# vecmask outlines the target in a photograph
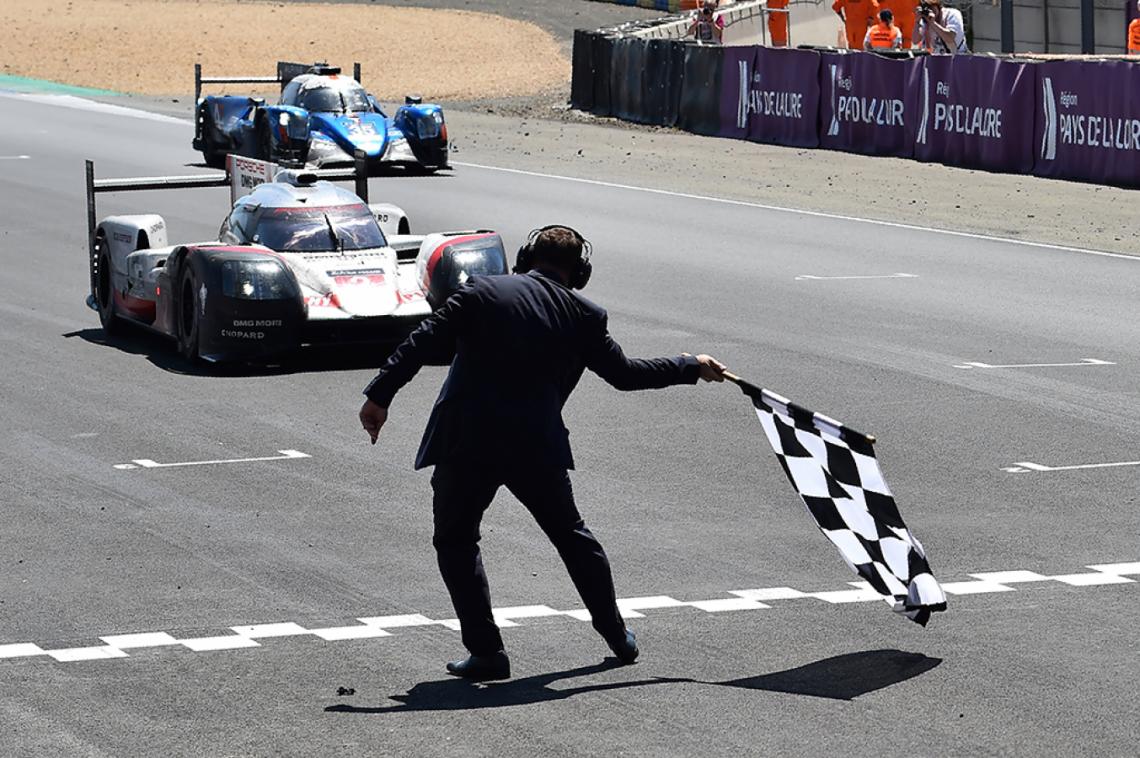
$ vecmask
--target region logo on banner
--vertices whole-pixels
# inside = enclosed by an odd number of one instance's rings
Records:
[[[1035,64],[967,56],[933,56],[922,59],[912,70],[907,93],[908,99],[918,116],[914,140],[914,155],[917,159],[967,167],[1028,174],[1034,166],[1033,133],[1033,105],[1035,89]]]
[[[819,143],[817,123],[819,106],[819,54],[811,51],[785,50],[753,47],[725,49],[722,85],[720,135],[761,142],[800,147],[817,147]]]
[[[916,60],[892,60],[869,54],[824,54],[821,68],[820,85],[823,96],[820,102],[820,125],[825,125],[820,140],[821,147],[865,154],[910,157],[914,149],[907,131],[906,85],[909,69],[917,64]]]
[[[1140,74],[1133,63],[1115,62],[1066,62],[1062,65],[1050,63],[1041,65],[1037,123],[1037,145],[1039,149],[1034,173],[1041,176],[1136,186],[1140,185],[1140,104],[1133,94],[1140,85]]]

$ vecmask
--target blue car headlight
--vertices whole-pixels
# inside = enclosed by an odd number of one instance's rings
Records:
[[[288,136],[291,140],[306,141],[309,137],[309,125],[307,116],[286,112],[281,112],[278,117],[278,123],[282,134]]]
[[[420,139],[431,139],[438,138],[441,133],[443,122],[442,114],[438,111],[432,111],[431,113],[421,114],[417,121],[417,134]]]
[[[225,296],[241,299],[256,300],[281,300],[294,298],[296,292],[292,279],[279,261],[272,259],[262,261],[248,260],[230,260],[222,262],[222,291]]]

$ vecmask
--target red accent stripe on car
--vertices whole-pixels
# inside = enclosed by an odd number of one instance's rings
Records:
[[[130,318],[152,324],[156,317],[156,303],[150,300],[146,300],[127,295],[123,295],[116,290],[113,295],[116,307],[128,313]]]

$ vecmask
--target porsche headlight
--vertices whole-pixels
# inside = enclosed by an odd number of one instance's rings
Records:
[[[291,279],[280,263],[275,260],[258,261],[246,260],[229,260],[222,263],[222,291],[225,296],[242,299],[259,300],[275,300],[290,299],[295,295]]]

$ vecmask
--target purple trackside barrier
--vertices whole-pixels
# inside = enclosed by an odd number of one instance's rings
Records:
[[[1140,65],[1125,61],[1097,62],[1060,61],[1039,64],[1035,149],[1037,154],[1034,174],[1044,177],[1070,179],[1134,187],[1140,186],[1140,85]]]
[[[960,56],[929,56],[911,69],[907,87],[906,112],[913,113],[914,145],[914,157],[919,160],[993,171],[1029,174],[1034,168],[1034,107],[1038,64],[964,55]]]
[[[906,109],[906,93],[909,71],[922,65],[918,59],[888,59],[869,53],[822,54],[820,70],[820,147],[872,155],[911,157],[914,151],[913,124],[917,117],[916,111]]]
[[[720,105],[720,136],[798,147],[815,147],[819,146],[818,115],[820,94],[818,77],[820,54],[810,51],[756,47],[729,47],[724,49]]]

